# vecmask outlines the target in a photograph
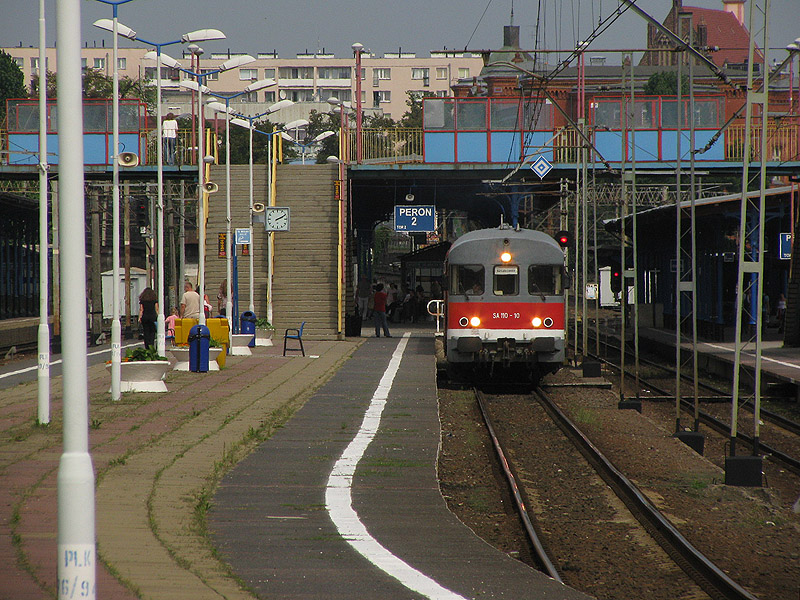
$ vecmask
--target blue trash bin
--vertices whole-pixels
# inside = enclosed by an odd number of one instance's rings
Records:
[[[209,364],[210,328],[198,324],[191,328],[188,336],[189,350],[189,369],[193,372],[208,372]]]
[[[242,313],[240,317],[240,333],[253,335],[253,337],[247,346],[255,347],[255,330],[256,314],[249,310]]]

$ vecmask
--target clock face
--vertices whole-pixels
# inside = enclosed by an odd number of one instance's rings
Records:
[[[265,224],[266,231],[289,231],[290,215],[290,209],[287,207],[266,207]]]

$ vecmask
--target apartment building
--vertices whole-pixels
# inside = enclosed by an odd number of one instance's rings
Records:
[[[228,96],[241,92],[251,82],[267,78],[276,80],[275,86],[240,96],[231,101],[239,111],[248,115],[260,114],[269,105],[281,99],[289,99],[298,104],[276,115],[276,120],[285,121],[306,116],[311,109],[328,110],[327,98],[333,97],[355,103],[355,60],[353,56],[340,58],[324,53],[302,54],[292,58],[282,58],[272,53],[257,54],[255,62],[219,74],[214,72],[233,54],[201,54],[198,58],[182,46],[183,56],[171,55],[181,62],[182,68],[195,72],[208,73],[203,82],[215,93]],[[479,75],[484,62],[481,56],[463,52],[434,51],[427,58],[404,52],[387,53],[380,57],[362,53],[361,66],[361,98],[364,111],[384,114],[398,120],[407,111],[407,92],[428,92],[441,97],[452,96],[451,86],[459,80]],[[191,93],[180,86],[180,81],[192,77],[181,70],[163,67],[162,74],[163,109],[178,114],[191,112]],[[118,60],[119,74],[134,79],[154,80],[156,68],[153,62],[142,59],[149,48],[120,48]],[[38,72],[38,49],[34,47],[12,47],[2,49],[12,57],[23,72],[28,85]],[[111,47],[83,47],[82,52],[83,67],[98,69],[109,75],[113,72]],[[56,64],[55,48],[47,48],[47,68],[54,72]]]

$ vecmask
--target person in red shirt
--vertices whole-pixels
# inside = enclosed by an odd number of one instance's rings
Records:
[[[386,311],[387,294],[384,290],[384,285],[380,283],[375,286],[373,316],[375,327],[375,337],[380,337],[380,331],[382,326],[385,337],[391,337],[388,326]]]

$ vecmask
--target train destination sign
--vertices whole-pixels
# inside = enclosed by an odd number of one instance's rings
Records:
[[[394,217],[395,225],[395,231],[402,232],[431,232],[436,230],[436,213],[435,206],[431,205],[405,206],[396,205]]]

